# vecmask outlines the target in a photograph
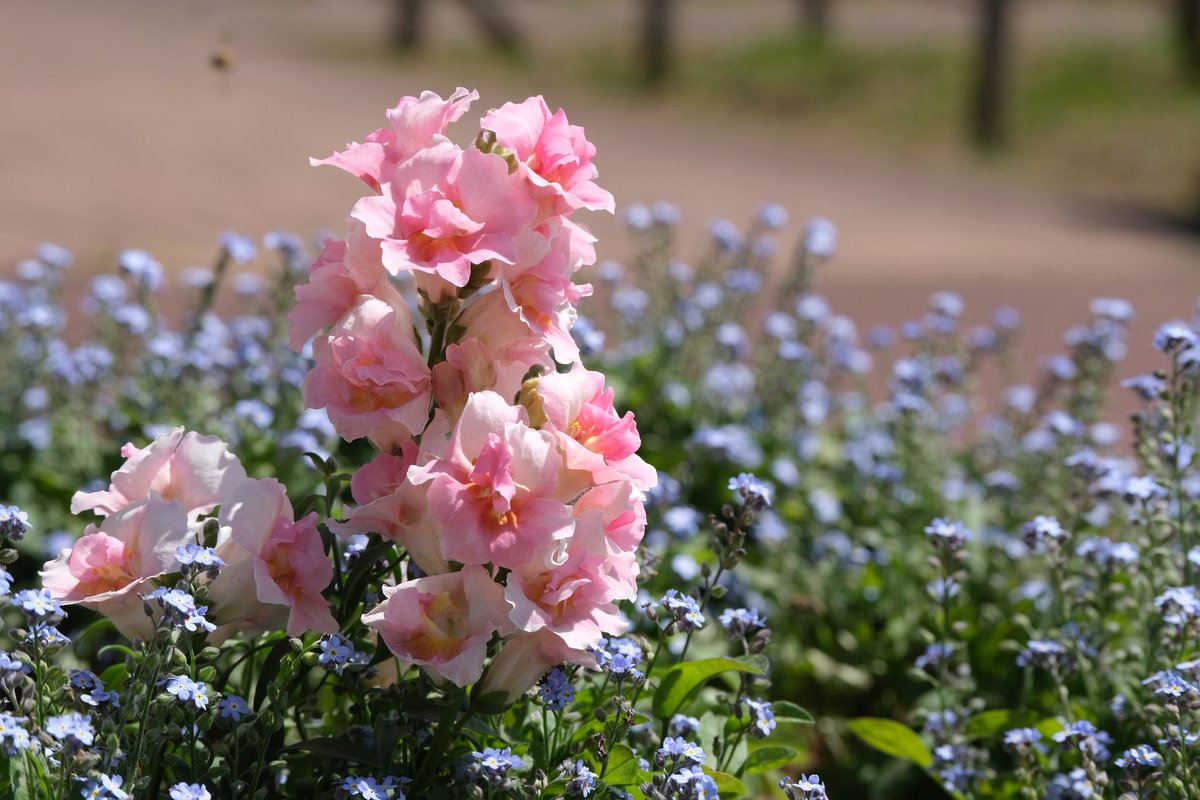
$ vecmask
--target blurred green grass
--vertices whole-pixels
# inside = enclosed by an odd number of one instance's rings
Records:
[[[1053,41],[1023,50],[1017,41],[1011,74],[1008,147],[988,156],[989,162],[1040,181],[1134,203],[1146,203],[1184,215],[1200,216],[1200,87],[1183,80],[1171,42],[1164,38],[1127,42]],[[724,112],[765,115],[801,125],[807,134],[908,155],[968,156],[971,152],[965,130],[973,73],[972,53],[966,42],[822,43],[791,38],[771,38],[725,51],[690,51],[680,55],[675,73],[659,91]],[[615,93],[644,92],[634,60],[614,58],[612,49],[597,49],[581,57],[575,73],[597,88]]]

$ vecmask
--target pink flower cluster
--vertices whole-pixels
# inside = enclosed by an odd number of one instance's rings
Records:
[[[253,633],[285,627],[294,635],[310,630],[333,632],[338,628],[322,593],[332,579],[332,566],[325,554],[313,513],[297,521],[282,485],[272,479],[252,479],[223,441],[179,428],[161,436],[142,450],[128,443],[121,451],[127,462],[112,475],[109,489],[74,495],[71,512],[93,511],[104,519],[87,527],[81,539],[43,567],[43,586],[65,605],[79,604],[108,616],[125,636],[149,637],[157,622],[145,613],[143,597],[156,587],[156,580],[181,570],[175,550],[189,544],[210,544],[226,565],[207,587],[208,619],[219,627],[214,636],[221,638],[239,630]],[[205,521],[217,520],[217,534],[212,542],[203,542]]]
[[[419,665],[437,679],[502,693],[509,699],[526,690],[551,664],[591,662],[587,649],[625,628],[615,602],[635,597],[636,551],[644,530],[643,493],[656,483],[655,471],[636,455],[640,440],[632,414],[618,415],[603,375],[585,369],[570,333],[579,300],[591,287],[573,282],[574,273],[595,261],[592,236],[570,218],[577,209],[613,210],[613,197],[595,184],[594,149],[580,129],[537,97],[485,113],[475,143],[465,150],[446,137],[447,126],[464,115],[477,94],[461,88],[446,100],[432,93],[405,98],[387,114],[389,124],[323,161],[359,177],[372,191],[353,206],[346,239],[328,242],[289,316],[291,340],[297,349],[312,337],[316,364],[304,382],[307,405],[323,409],[345,440],[366,438],[382,452],[354,476],[351,487],[357,506],[331,528],[340,534],[378,533],[404,547],[424,576],[384,588],[385,600],[363,616],[402,663]],[[414,313],[392,279],[412,281],[421,299]],[[489,644],[504,641],[485,674]]]

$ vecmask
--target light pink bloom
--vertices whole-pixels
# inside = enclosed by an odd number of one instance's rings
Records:
[[[519,316],[511,310],[500,292],[493,291],[473,301],[456,323],[463,331],[456,342],[447,348],[445,360],[434,366],[434,393],[439,406],[456,420],[470,392],[491,390],[505,397],[513,397],[521,388],[524,377],[532,366],[539,365],[548,370],[554,369],[546,340],[532,332]]]
[[[592,513],[598,513],[611,552],[631,552],[637,549],[643,538],[646,527],[646,514],[640,491],[628,479],[595,486],[587,490],[574,504],[573,511],[576,517]]]
[[[511,568],[519,567],[552,542],[570,537],[575,524],[558,485],[563,464],[551,434],[529,428],[523,408],[511,406],[496,392],[472,393],[449,439],[446,455],[410,468],[409,479],[415,484],[429,483],[429,505],[432,515],[443,523],[442,552],[446,559],[466,564],[491,564]]]
[[[382,266],[379,242],[367,235],[361,223],[353,220],[351,230],[346,240],[330,240],[310,270],[310,281],[295,288],[295,304],[288,314],[290,345],[299,352],[308,340],[323,329],[336,323],[355,306],[361,295],[372,295],[395,306],[403,305],[405,301],[391,284]]]
[[[577,362],[569,372],[545,375],[538,380],[536,394],[541,400],[541,411],[547,420],[543,429],[555,432],[564,451],[568,468],[590,472],[594,483],[599,484],[625,479],[632,480],[643,492],[657,483],[656,471],[637,455],[640,439],[633,413],[618,416],[613,403],[613,390],[604,386],[605,376],[601,373],[588,370]]]
[[[175,548],[194,540],[189,531],[188,513],[179,500],[164,500],[152,491],[148,497],[125,505],[105,518],[99,527],[90,524],[81,538],[52,561],[47,562],[41,574],[44,587],[63,604],[80,604],[109,617],[125,636],[149,638],[155,628],[156,622],[144,613],[141,595],[154,589],[153,578],[178,569]]]
[[[405,96],[395,108],[386,113],[391,127],[379,129],[370,134],[364,143],[349,143],[345,151],[338,152],[323,160],[309,159],[312,166],[326,164],[338,167],[361,179],[378,192],[384,175],[392,166],[406,160],[441,137],[447,126],[465,113],[472,101],[478,99],[478,93],[459,87],[446,101],[431,91],[423,92],[419,98]]]
[[[90,509],[103,516],[113,513],[134,502],[145,499],[154,491],[162,500],[179,500],[190,516],[204,515],[220,504],[232,486],[246,477],[245,471],[237,458],[228,451],[228,445],[214,436],[207,436],[177,428],[159,437],[147,447],[139,449],[128,443],[121,451],[129,460],[112,475],[109,489],[90,493],[76,492],[71,501],[71,512],[76,514]]]
[[[515,264],[503,266],[498,272],[499,284],[509,308],[519,316],[532,332],[549,343],[558,362],[568,364],[578,359],[578,348],[570,332],[577,316],[576,306],[581,299],[592,294],[591,286],[587,284],[574,284],[570,277],[584,265],[595,261],[594,236],[568,220],[561,219],[543,223],[540,229],[549,245],[539,249],[524,248]]]
[[[517,237],[532,224],[537,207],[520,177],[508,172],[508,165],[501,157],[472,149],[465,152],[449,142],[442,142],[420,151],[385,175],[381,195],[361,198],[350,215],[364,224],[368,235],[380,240],[383,266],[394,275],[407,271],[433,273],[456,287],[466,286],[471,276],[471,267],[492,259],[511,264],[518,255]]]
[[[431,389],[430,371],[418,347],[407,306],[364,295],[349,313],[332,328],[329,334],[314,341],[315,366],[306,377],[304,385],[305,404],[311,408],[326,408],[331,422],[343,438],[350,441],[366,436],[380,449],[389,449],[421,431],[427,422]]]
[[[620,634],[626,627],[613,601],[635,598],[637,566],[634,552],[610,554],[599,510],[588,510],[578,517],[574,536],[569,541],[554,543],[508,574],[505,597],[513,607],[510,617],[519,630],[531,632],[546,628],[554,632],[571,648],[584,649],[595,645],[603,634]]]
[[[544,216],[564,214],[579,208],[612,212],[615,206],[612,195],[593,183],[599,173],[592,162],[597,149],[585,138],[583,127],[569,124],[562,108],[552,114],[541,95],[518,104],[508,103],[481,118],[482,127],[495,133],[499,144],[515,153],[520,172],[550,204]]]
[[[504,634],[511,630],[507,617],[508,604],[504,601],[503,590],[482,567],[468,565],[458,572],[423,577],[394,587],[384,587],[385,600],[362,617],[363,623],[377,630],[390,650],[405,664],[415,664],[459,686],[466,686],[479,679],[490,639],[497,632]]]
[[[407,550],[425,574],[436,574],[449,571],[449,567],[441,553],[442,525],[429,512],[426,488],[412,485],[407,478],[408,469],[416,463],[419,448],[411,439],[404,443],[399,454],[382,453],[356,471],[351,481],[351,488],[354,499],[359,505],[351,511],[345,522],[329,522],[330,529],[342,536],[374,532],[400,544]]]
[[[315,512],[297,521],[283,486],[273,479],[247,479],[235,489],[231,497],[221,508],[220,521],[231,529],[232,542],[251,557],[255,598],[261,603],[290,607],[287,629],[289,635],[296,636],[308,631],[335,632],[338,626],[322,593],[333,578],[332,565],[325,554]]]
[[[480,704],[489,711],[498,712],[508,707],[528,691],[551,667],[566,663],[579,664],[586,667],[596,667],[595,658],[588,652],[569,647],[562,639],[546,628],[536,632],[521,634],[508,638],[488,668],[475,692]]]

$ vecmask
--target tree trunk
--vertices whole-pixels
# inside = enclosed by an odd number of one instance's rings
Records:
[[[980,7],[980,18],[977,71],[970,120],[970,130],[973,141],[982,148],[993,148],[1003,143],[1007,136],[1006,115],[1010,46],[1010,11],[1013,0],[978,0]]]
[[[643,0],[643,29],[642,42],[644,79],[647,84],[654,85],[661,84],[666,77],[669,70],[671,55],[671,28],[673,0]]]
[[[507,52],[517,52],[521,47],[521,38],[516,26],[505,12],[498,0],[462,0],[478,22],[484,34],[497,48]]]
[[[390,37],[391,41],[395,47],[404,50],[416,50],[423,44],[422,33],[422,20],[424,9],[424,0],[394,0]]]
[[[802,37],[812,41],[822,42],[828,40],[831,24],[831,14],[832,0],[797,0],[798,4],[800,31]]]
[[[1200,0],[1175,0],[1175,27],[1183,61],[1184,74],[1191,80],[1200,81]]]

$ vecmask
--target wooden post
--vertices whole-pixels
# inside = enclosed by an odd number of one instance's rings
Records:
[[[671,55],[671,24],[673,0],[643,0],[643,31],[642,40],[644,81],[651,86],[661,84],[666,77],[669,70]]]
[[[510,53],[518,51],[521,47],[521,38],[516,26],[504,11],[499,0],[463,0],[463,2],[479,24],[484,34],[497,48]]]
[[[1175,25],[1178,42],[1181,51],[1183,70],[1186,77],[1194,81],[1200,81],[1200,0],[1175,0]]]
[[[797,0],[798,4],[800,31],[802,37],[810,41],[823,42],[828,39],[831,25],[831,12],[832,0]]]
[[[422,33],[422,20],[425,0],[394,0],[390,39],[397,48],[408,51],[418,49],[423,42]]]
[[[977,70],[970,116],[970,133],[976,145],[983,148],[991,148],[1001,145],[1007,136],[1006,115],[1010,46],[1010,10],[1013,0],[978,0],[980,10]]]

